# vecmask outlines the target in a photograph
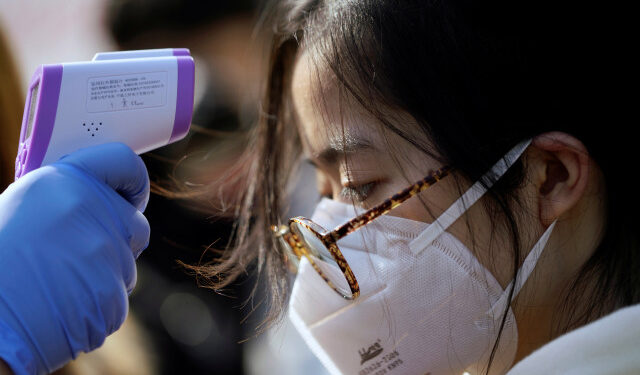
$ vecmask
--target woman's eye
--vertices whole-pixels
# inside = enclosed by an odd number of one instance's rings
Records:
[[[375,181],[364,184],[356,185],[344,186],[341,191],[340,194],[341,199],[347,201],[364,202],[372,193],[377,183]]]

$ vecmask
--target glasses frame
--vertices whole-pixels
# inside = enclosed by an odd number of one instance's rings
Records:
[[[274,235],[281,240],[285,248],[287,261],[292,269],[297,269],[297,263],[290,263],[295,260],[299,261],[304,255],[316,271],[332,289],[345,299],[354,300],[360,295],[360,289],[356,278],[351,268],[337,245],[337,241],[397,207],[405,201],[429,188],[446,176],[452,171],[453,167],[445,166],[435,171],[384,201],[347,222],[329,231],[305,217],[295,217],[290,219],[287,225],[273,226]],[[325,274],[316,263],[309,249],[306,248],[304,243],[293,228],[294,224],[302,225],[311,231],[325,246],[342,272],[351,290],[351,295],[344,295]]]

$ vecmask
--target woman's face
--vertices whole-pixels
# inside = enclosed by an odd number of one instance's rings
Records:
[[[443,166],[438,161],[419,150],[395,133],[387,129],[375,118],[338,89],[335,76],[324,70],[318,70],[307,53],[302,53],[297,59],[294,67],[291,90],[293,106],[305,156],[316,167],[318,188],[321,195],[350,204],[354,203],[366,208],[372,207]],[[504,288],[508,284],[513,271],[511,253],[508,246],[500,247],[501,239],[493,235],[492,250],[489,246],[490,221],[479,203],[466,212],[472,232],[464,219],[459,220],[447,230],[464,243],[492,273]],[[389,213],[389,215],[430,223],[452,204],[470,184],[462,181],[461,192],[455,177],[448,176],[419,195],[424,204],[415,196]],[[417,131],[418,126],[410,116],[397,111],[391,114],[398,120],[394,125],[419,137],[425,138]]]
[[[557,335],[553,323],[557,318],[555,308],[563,299],[563,290],[571,284],[571,278],[589,258],[599,242],[603,226],[604,206],[601,196],[603,180],[597,166],[590,160],[582,142],[565,133],[551,132],[536,137],[525,153],[525,177],[523,185],[515,192],[518,202],[515,208],[515,219],[519,228],[520,264],[553,220],[559,220],[532,275],[512,304],[518,325],[518,360]],[[342,90],[331,72],[314,64],[308,53],[301,52],[295,60],[291,84],[293,110],[305,155],[316,168],[319,193],[335,200],[368,208],[380,203],[443,165],[382,125],[379,121]],[[504,289],[511,282],[514,270],[514,245],[509,227],[500,220],[494,221],[488,213],[485,195],[446,230],[460,240],[494,276]],[[430,223],[439,216],[475,182],[462,178],[454,172],[420,194],[391,211],[389,215]],[[430,144],[412,117],[402,111],[378,108],[392,119],[392,124],[411,136],[420,144]]]

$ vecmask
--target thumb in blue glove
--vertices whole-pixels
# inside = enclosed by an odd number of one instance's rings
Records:
[[[112,143],[79,150],[50,165],[36,170],[22,177],[0,195],[0,355],[17,374],[49,373],[58,368],[82,351],[87,352],[100,346],[106,337],[120,327],[126,316],[128,308],[128,293],[133,289],[136,279],[135,259],[148,243],[150,231],[147,220],[142,213],[149,199],[149,180],[143,161],[124,144]]]

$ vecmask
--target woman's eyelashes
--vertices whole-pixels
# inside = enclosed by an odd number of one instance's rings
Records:
[[[378,188],[387,178],[379,175],[380,170],[369,166],[366,168],[360,165],[356,167],[348,168],[342,165],[337,169],[322,167],[312,163],[316,169],[316,182],[319,194],[321,198],[327,198],[352,203],[363,203],[373,196],[373,194],[377,192]]]
[[[374,194],[381,181],[376,180],[366,183],[350,183],[345,186],[337,185],[339,186],[333,185],[333,188],[328,186],[319,186],[319,193],[321,198],[326,198],[346,202],[364,203],[366,201]]]
[[[375,188],[378,183],[377,181],[372,181],[367,183],[361,184],[357,184],[353,183],[346,186],[343,186],[339,194],[340,200],[349,201],[359,202],[360,203],[365,201],[372,195]]]

